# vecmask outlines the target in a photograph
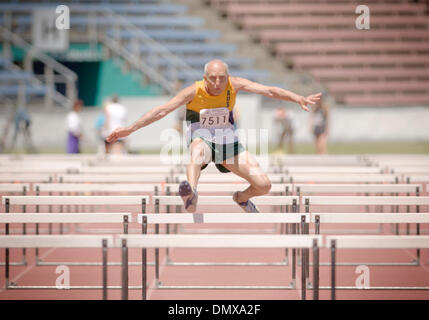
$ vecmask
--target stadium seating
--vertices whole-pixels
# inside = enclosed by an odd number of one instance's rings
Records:
[[[368,4],[370,11],[370,30],[360,30],[355,27],[356,18],[360,15],[355,12],[358,4],[350,0],[329,1],[325,0],[270,0],[266,1],[256,0],[210,0],[209,4],[256,40],[261,42],[271,52],[284,61],[286,65],[300,72],[306,72],[329,89],[338,102],[350,105],[390,105],[428,104],[429,98],[428,82],[423,81],[429,73],[429,47],[426,42],[429,38],[427,7],[423,2],[392,0],[377,0]]]
[[[27,72],[20,70],[17,66],[13,65],[11,61],[1,56],[0,57],[0,97],[8,97],[12,98],[16,97],[20,92],[24,92],[27,97],[36,96],[43,96],[46,91],[46,86],[34,84],[34,79],[33,75]]]
[[[157,0],[133,1],[103,1],[103,5],[94,1],[76,1],[66,0],[61,3],[70,7],[70,37],[71,41],[93,33],[94,27],[98,36],[106,35],[119,41],[124,47],[132,51],[135,40],[147,36],[157,41],[170,51],[185,61],[191,68],[195,68],[196,72],[181,76],[180,80],[184,81],[186,85],[201,78],[204,64],[215,58],[223,58],[230,66],[231,74],[247,76],[252,80],[263,81],[269,79],[269,72],[264,70],[255,70],[252,59],[237,56],[237,46],[232,43],[222,43],[220,31],[204,29],[205,20],[201,17],[187,14],[188,9],[187,5],[178,4]],[[31,36],[34,9],[52,8],[55,3],[47,1],[42,3],[23,1],[13,1],[6,3],[0,3],[0,25],[4,25],[8,20],[7,14],[11,14],[11,22],[10,26],[13,31],[27,39]],[[160,55],[157,63],[165,78],[170,79],[175,75],[171,71],[171,63]],[[150,60],[152,51],[145,45],[141,45],[139,54],[141,59]],[[142,33],[131,32],[126,28],[121,28],[120,32],[115,31],[117,27],[131,24],[138,28]],[[125,20],[117,19],[118,14]],[[108,12],[115,12],[113,16]]]

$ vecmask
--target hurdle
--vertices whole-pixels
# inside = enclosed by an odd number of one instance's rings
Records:
[[[293,212],[296,212],[296,207],[298,204],[298,197],[288,196],[262,196],[253,198],[252,200],[256,204],[264,205],[285,206],[285,211],[288,212],[288,205],[292,206]],[[179,196],[155,196],[152,198],[155,205],[155,212],[159,213],[160,209],[160,205],[167,205],[167,212],[169,212],[169,205],[176,205],[176,212],[180,212],[180,209],[183,204],[183,202]],[[219,205],[236,205],[231,196],[199,196],[198,204]],[[202,183],[198,188],[205,188],[210,189],[210,186],[202,187]],[[288,186],[285,186],[286,190],[287,190]],[[235,186],[240,184],[234,185]]]
[[[321,224],[330,223],[349,223],[353,224],[362,223],[429,223],[429,213],[311,213],[310,222],[315,224],[315,233],[320,235]],[[387,265],[394,266],[414,266],[419,265],[419,261],[417,259],[409,263],[392,262],[386,263],[387,262],[380,263],[374,262],[346,263],[348,262],[341,263],[337,263],[337,265],[350,266],[354,266],[364,264],[364,265],[381,266]],[[325,265],[322,261],[319,265]]]
[[[211,174],[210,173],[201,175],[198,181],[199,185],[203,183],[228,183],[233,182],[231,183],[242,182],[247,183],[247,181],[243,178],[233,174],[226,174],[220,175],[216,173]],[[272,183],[286,183],[286,176],[283,174],[266,174]],[[187,176],[182,174],[174,175],[175,182],[179,182],[185,180],[187,180]]]
[[[364,165],[368,166],[371,164],[367,157],[358,155],[325,155],[321,156],[317,155],[275,155],[270,157],[271,162],[277,164],[281,166],[293,166],[291,165],[300,166],[360,166]]]
[[[77,194],[86,193],[96,193],[93,195],[102,195],[107,196],[106,192],[136,193],[147,193],[150,195],[154,194],[156,195],[160,193],[162,189],[162,184],[146,184],[128,183],[130,184],[112,183],[65,183],[40,184],[33,184],[37,194],[41,192],[49,192],[50,195],[57,193],[61,196],[66,192],[69,197],[71,193],[79,193]],[[60,205],[60,212],[63,212],[63,205]],[[112,233],[119,232],[116,230],[111,230]],[[97,232],[92,230],[89,232]],[[143,207],[141,211],[145,210]]]
[[[384,193],[389,192],[400,193],[398,192],[407,193],[419,193],[422,189],[422,184],[295,184],[294,187],[298,196],[305,193],[318,192],[330,192],[353,193]]]
[[[24,164],[17,166],[13,165],[7,166],[0,166],[0,174],[11,173],[17,174],[24,173],[47,174],[75,173],[79,171],[79,166],[74,165],[64,166],[55,166],[55,164],[51,164],[51,166],[46,165],[42,166],[33,166],[29,163],[24,166]]]
[[[233,183],[235,184],[227,183],[223,183],[207,184],[203,183],[198,185],[198,193],[204,192],[223,193],[231,193],[235,192],[239,188],[245,187],[249,186],[247,181],[244,183]],[[277,183],[273,183],[270,192],[271,193],[293,192],[293,184]],[[166,183],[165,188],[168,192],[173,193],[178,193],[180,184],[174,183]]]
[[[416,205],[416,212],[420,213],[419,206],[422,205],[429,204],[429,197],[409,196],[304,196],[303,198],[305,206],[305,212],[310,213],[310,209],[311,205],[399,205]],[[412,265],[420,265],[420,250],[417,248],[416,255],[416,259],[409,263]],[[420,225],[417,223],[416,234],[420,236]],[[390,263],[380,264],[382,265],[390,266]],[[307,232],[308,234],[308,223],[307,226]]]
[[[173,167],[169,166],[112,166],[102,165],[104,166],[99,166],[81,167],[78,171],[79,174],[101,174],[99,173],[108,174],[117,174],[121,173],[126,174],[131,174],[154,173],[158,173],[164,175],[168,175],[176,173],[178,170]],[[180,173],[182,173],[180,169]]]
[[[412,192],[417,196],[419,196],[422,189],[422,184],[295,184],[294,186],[296,193],[300,198],[300,205],[302,202],[302,194],[330,192],[341,193],[365,193],[365,196],[369,196],[370,193],[375,193],[381,196],[385,193],[389,193],[393,196],[395,193],[397,197],[399,193],[406,193],[408,197]],[[364,230],[360,232],[370,233],[373,230]],[[379,229],[375,232],[379,233],[383,231],[380,225]],[[407,225],[407,233],[409,233],[409,225]],[[366,211],[369,211],[368,206],[366,206]],[[407,211],[409,211],[409,206],[407,206]],[[379,210],[383,210],[382,206]],[[350,232],[347,230],[343,232]],[[340,232],[336,230],[335,232]]]
[[[413,196],[309,196],[311,197],[305,196],[304,201],[306,207],[306,211],[309,210],[309,205],[390,205],[394,206],[405,205],[407,206],[414,205],[416,206],[416,211],[420,213],[420,205],[429,205],[429,197]],[[417,232],[419,232],[419,228],[417,228]]]
[[[115,246],[115,242],[113,236],[109,235],[41,235],[34,236],[32,235],[26,235],[14,236],[8,235],[6,236],[0,236],[0,247],[5,248],[78,248],[98,248],[102,249],[102,271],[103,277],[101,286],[70,286],[66,289],[101,289],[103,292],[103,299],[107,300],[107,289],[117,289],[121,286],[107,286],[107,249]],[[42,285],[36,286],[17,286],[19,285],[9,283],[10,267],[6,260],[5,277],[7,289],[62,289],[55,286]]]
[[[30,189],[30,184],[26,183],[1,183],[0,185],[0,189],[1,197],[7,196],[2,193],[22,193],[22,195],[26,195],[27,191],[31,190]],[[10,265],[21,265],[19,266],[27,265],[26,258],[26,250],[27,249],[23,248],[23,257],[21,262],[11,262]],[[25,224],[23,224],[22,229],[22,234],[26,234],[27,230]],[[25,212],[25,206],[23,206],[23,212]],[[0,265],[5,265],[2,261]]]
[[[257,205],[273,205],[292,206],[292,212],[296,213],[298,200],[298,197],[294,196],[262,196],[251,199]],[[231,196],[199,196],[198,201],[199,205],[236,205]],[[174,205],[179,206],[183,204],[183,202],[180,196],[153,196],[152,201],[155,206],[155,214],[160,214],[160,205]],[[159,251],[157,248],[155,251],[155,265],[159,265]],[[155,233],[159,235],[159,224],[155,224]],[[167,261],[171,263],[168,248],[166,253],[167,257]],[[288,263],[288,251],[285,251],[286,255],[284,263]],[[287,225],[286,223],[285,232],[289,231],[288,230]],[[295,231],[300,229],[297,227]],[[167,227],[167,233],[169,230]],[[291,226],[294,228],[294,225]]]
[[[146,196],[7,196],[2,198],[2,202],[5,206],[5,212],[10,214],[10,205],[36,205],[36,213],[39,213],[39,205],[68,205],[72,204],[95,205],[137,205],[141,206],[141,213],[146,213],[146,205],[150,197]],[[40,261],[38,252],[38,248],[36,248],[36,261],[42,262]],[[36,222],[36,235],[39,235],[39,226]]]
[[[121,235],[116,238],[117,246],[121,245],[124,257],[127,257],[128,248],[142,248],[142,299],[147,300],[147,266],[146,264],[148,248],[181,248],[309,248],[313,249],[315,261],[318,261],[319,246],[322,244],[322,237],[313,235],[228,235]],[[168,286],[164,285],[156,288],[163,289],[249,289],[289,289],[289,286]],[[122,278],[123,299],[128,299],[128,270],[127,259],[123,259],[125,266],[122,270],[127,273]],[[315,283],[318,284],[318,265],[313,266],[315,278]],[[301,288],[302,299],[306,300],[306,287],[304,284]],[[318,300],[318,285],[314,285],[314,298]],[[302,274],[304,274],[305,260],[303,260],[303,269]],[[303,284],[305,280],[303,276],[302,279]]]
[[[10,234],[7,226],[11,223],[64,223],[101,223],[114,224],[123,223],[123,232],[128,234],[128,224],[131,220],[131,213],[101,213],[95,212],[97,213],[5,213],[0,216],[0,223],[6,223],[6,235]],[[64,265],[87,266],[101,265],[101,263],[93,262],[46,262],[38,258],[38,254],[36,257],[36,266]],[[109,265],[120,265],[120,263],[109,263]],[[6,257],[8,257],[8,249],[6,249]]]
[[[326,173],[333,174],[380,174],[384,173],[384,169],[379,167],[357,166],[288,166],[281,172],[287,175],[302,174],[309,173],[316,174],[314,173],[321,174],[328,174]]]
[[[338,249],[389,249],[421,249],[429,248],[429,236],[326,236],[326,247],[331,250],[331,286],[327,287],[319,286],[319,289],[331,289],[331,299],[336,300],[336,290],[345,290],[350,289],[354,290],[358,289],[371,290],[429,290],[429,287],[388,287],[384,286],[376,287],[365,287],[359,288],[355,287],[341,286],[336,286],[336,253]]]
[[[51,183],[49,184],[34,184],[34,189],[38,189],[40,193],[41,192],[100,192],[98,193],[107,192],[142,192],[156,195],[160,192],[161,186],[160,184],[136,184],[132,183],[128,184],[114,183],[116,184],[106,183],[92,183],[88,184],[82,183]]]
[[[247,181],[244,183],[233,183],[235,184],[227,183],[223,183],[209,184],[203,183],[198,185],[198,190],[199,194],[207,192],[214,193],[227,193],[232,194],[240,189],[244,189],[248,187],[248,183]],[[288,195],[292,194],[294,189],[292,184],[273,183],[270,192],[270,194]],[[165,195],[171,195],[173,194],[178,195],[179,187],[179,183],[166,183],[165,186]],[[280,212],[288,212],[288,207],[286,206],[283,210],[283,206],[279,206]],[[270,233],[276,231],[276,229],[273,230],[265,231]],[[167,206],[167,212],[171,212],[168,204]],[[176,212],[180,212],[181,208],[176,208]],[[209,229],[204,231],[209,232]]]
[[[58,175],[58,181],[68,183],[86,183],[90,182],[97,183],[120,183],[135,182],[139,183],[146,182],[151,182],[160,183],[165,181],[169,178],[171,178],[170,175],[162,174],[103,174],[64,174]]]
[[[3,193],[11,193],[18,192],[16,193],[22,192],[23,194],[30,190],[30,184],[26,183],[1,183],[0,186],[0,192]],[[2,196],[6,196],[4,195],[2,194]]]
[[[413,196],[305,196],[304,201],[306,208],[306,213],[309,209],[310,205],[397,205],[395,206],[404,205],[415,205],[417,213],[421,212],[420,211],[420,205],[429,205],[429,197]],[[417,232],[419,233],[419,228],[417,228]]]
[[[32,173],[34,174],[29,173],[25,173],[21,174],[17,173],[12,174],[4,173],[0,173],[0,182],[38,182],[36,183],[45,182],[52,182],[56,179],[54,179],[54,175],[50,174],[42,174]]]
[[[429,174],[429,166],[404,167],[402,166],[398,167],[396,166],[392,166],[394,167],[389,167],[391,173],[404,174]],[[429,159],[428,162],[429,164]]]
[[[425,183],[429,183],[429,174],[410,174],[405,177],[406,182],[409,183],[414,183],[418,182]]]
[[[230,213],[224,213],[220,214],[214,213],[206,213],[202,214],[138,214],[138,223],[142,224],[142,232],[146,235],[148,224],[159,224],[164,223],[179,224],[194,224],[199,223],[203,224],[224,223],[230,223],[234,224],[239,223],[283,223],[302,224],[309,220],[309,216],[298,213],[274,213],[254,214]],[[279,266],[288,265],[287,256],[284,262],[208,262],[173,262],[168,256],[167,265],[176,266]],[[294,290],[296,281],[296,252],[294,248],[292,251],[292,280],[289,288]],[[159,280],[159,261],[156,265],[156,284],[161,287],[163,285]],[[294,233],[296,233],[296,228],[294,228]]]
[[[296,174],[288,175],[285,182],[292,183],[305,183],[310,181],[313,182],[335,182],[358,183],[399,183],[399,178],[397,175],[389,174],[362,174],[358,173],[354,174],[331,174],[327,173],[311,174],[303,174]]]

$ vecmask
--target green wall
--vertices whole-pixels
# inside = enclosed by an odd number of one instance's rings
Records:
[[[58,54],[52,54],[53,57],[75,72],[78,76],[78,97],[84,101],[85,106],[101,106],[103,102],[106,98],[115,94],[122,96],[150,96],[163,94],[159,86],[154,84],[142,86],[139,74],[134,72],[122,72],[121,69],[122,62],[111,59],[105,60],[102,59],[102,47],[99,43],[93,51],[89,44],[81,43],[72,43],[68,51]],[[22,61],[24,54],[23,50],[16,48],[12,48],[14,61]],[[3,48],[0,43],[0,50]]]
[[[96,97],[95,99],[96,105],[101,105],[104,99],[114,94],[117,94],[121,96],[142,96],[159,95],[162,93],[160,87],[155,85],[149,85],[142,87],[140,84],[140,76],[136,73],[131,72],[123,73],[119,64],[119,63],[112,60],[101,61],[98,69],[97,88]]]

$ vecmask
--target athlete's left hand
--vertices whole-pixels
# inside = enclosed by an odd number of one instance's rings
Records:
[[[299,105],[300,103],[301,108],[306,111],[309,112],[310,110],[307,106],[307,104],[309,104],[313,105],[319,100],[322,95],[322,93],[316,93],[318,94],[310,95],[306,97],[300,96],[297,102]]]

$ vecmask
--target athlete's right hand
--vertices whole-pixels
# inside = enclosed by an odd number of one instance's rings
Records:
[[[116,141],[116,140],[127,136],[133,132],[129,129],[130,128],[124,127],[122,128],[118,128],[116,129],[106,138],[107,142],[112,143]]]

